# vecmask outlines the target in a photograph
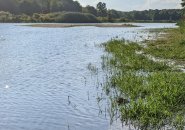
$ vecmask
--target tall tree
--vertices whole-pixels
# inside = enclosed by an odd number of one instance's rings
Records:
[[[62,5],[60,1],[58,0],[52,0],[50,10],[52,12],[57,12],[61,11],[61,7]]]
[[[19,8],[22,14],[23,13],[29,15],[33,15],[31,14],[36,13],[41,12],[41,8],[40,7],[36,1],[22,1],[19,6]]]
[[[51,11],[51,6],[52,0],[45,0],[45,8],[46,6],[45,11],[46,13],[50,13]]]
[[[185,0],[182,0],[181,6],[182,4],[183,9],[182,14],[183,12],[183,19],[185,19]]]
[[[107,10],[106,3],[99,2],[97,5],[98,15],[98,16],[105,17],[107,16]]]
[[[16,0],[0,0],[0,11],[5,11],[10,12],[16,14],[19,12],[18,7],[18,1]]]
[[[108,16],[109,16],[115,19],[120,18],[120,14],[119,13],[121,12],[111,9],[113,10],[108,10]]]
[[[181,4],[184,9],[185,6],[185,0],[182,0],[182,3]]]
[[[87,5],[87,6],[83,8],[83,13],[89,13],[94,15],[97,16],[97,11],[93,6]]]

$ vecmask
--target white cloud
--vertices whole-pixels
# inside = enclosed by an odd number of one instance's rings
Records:
[[[180,8],[180,6],[181,0],[149,0],[151,1],[150,4],[151,8],[154,8],[152,9],[157,8],[161,9],[164,8],[168,8],[166,9],[171,8]]]
[[[180,4],[181,2],[181,0],[78,0],[83,6],[90,5],[96,6],[97,3],[101,1],[102,2],[103,2],[107,3],[107,7],[111,9],[122,10],[124,11],[129,10],[137,10],[154,9],[160,9],[181,8]]]

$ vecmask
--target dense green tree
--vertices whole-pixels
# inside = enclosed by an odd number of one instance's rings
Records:
[[[84,12],[82,13],[89,13],[94,15],[97,16],[97,10],[92,6],[86,5],[88,6],[84,7],[82,11]]]
[[[182,10],[183,14],[183,19],[185,19],[185,0],[182,0],[181,6],[183,7],[183,12]]]
[[[182,0],[182,4],[181,2],[182,7],[185,7],[185,0]]]
[[[41,9],[37,2],[35,1],[22,1],[20,4],[19,8],[21,12],[22,13],[26,14],[31,15],[34,13],[40,12],[41,10]]]
[[[46,13],[50,13],[51,11],[51,4],[52,0],[45,0],[46,8]]]
[[[62,4],[63,3],[59,2],[59,0],[52,0],[50,10],[52,12],[58,12],[62,10]]]
[[[108,12],[107,12],[109,17],[116,19],[116,18],[120,18],[120,12],[112,9],[113,10],[108,10]]]
[[[40,3],[40,7],[42,11],[42,13],[50,13],[52,9],[52,3],[55,1],[53,0],[41,0],[37,2]]]
[[[122,12],[119,14],[121,18],[123,18],[131,20],[131,21],[136,20],[136,21],[139,20],[147,20],[152,21],[150,20],[154,21],[161,20],[166,20],[170,21],[168,20],[175,21],[180,20],[182,16],[182,10],[178,9],[164,9],[162,10],[150,10],[138,11]]]
[[[31,15],[31,14],[36,13],[45,13],[58,12],[63,11],[78,12],[82,12],[82,7],[79,2],[71,0],[0,0],[0,11],[5,11],[10,12],[14,14],[16,14],[20,12],[21,14],[23,13]]]
[[[68,0],[61,0],[62,6],[62,11],[66,11],[77,12],[82,12],[82,7],[78,1]]]
[[[107,15],[107,10],[106,3],[99,2],[97,5],[98,16],[102,17],[106,17]]]
[[[11,22],[13,18],[13,15],[7,12],[1,11],[0,12],[0,21],[4,23],[5,22]]]
[[[172,21],[176,21],[181,19],[183,15],[183,11],[180,9],[172,9],[154,10],[134,11],[127,12],[123,12],[115,10],[107,10],[106,3],[100,2],[98,3],[96,8],[92,7],[94,6],[89,6],[83,7],[82,11],[82,7],[79,2],[72,0],[0,0],[0,11],[9,12],[12,14],[22,14],[29,15],[28,17],[26,16],[17,19],[21,19],[26,20],[30,17],[35,13],[41,14],[45,14],[59,12],[80,12],[92,14],[99,17],[100,20],[105,21],[113,21],[116,19],[121,19],[121,21],[143,21],[141,20],[150,21],[156,21],[163,20]],[[182,6],[185,10],[185,0],[182,0]],[[47,14],[45,20],[52,21]],[[2,15],[5,16],[11,16],[9,15]],[[33,18],[36,19],[36,17]]]
[[[7,11],[8,12],[17,14],[19,12],[18,5],[18,1],[16,0],[0,0],[0,11]]]

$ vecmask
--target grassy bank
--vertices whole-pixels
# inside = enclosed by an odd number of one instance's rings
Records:
[[[172,59],[178,61],[184,61],[185,59],[185,28],[185,24],[184,22],[180,22],[179,25],[180,27],[176,29],[171,29],[163,30],[162,32],[164,33],[162,37],[156,40],[151,40],[147,42],[147,46],[149,46],[144,50],[145,52],[155,56],[158,57],[169,59]]]
[[[125,41],[114,40],[109,42],[104,45],[105,51],[112,55],[103,58],[104,64],[107,68],[111,68],[111,75],[108,81],[106,88],[110,90],[116,88],[120,94],[115,97],[112,103],[114,107],[118,107],[122,121],[130,123],[138,128],[143,129],[161,129],[165,127],[183,130],[185,125],[185,73],[178,69],[174,66],[169,64],[166,60],[162,60],[157,62],[147,57],[148,54],[153,56],[158,57],[165,59],[171,59],[177,61],[185,61],[184,52],[185,52],[184,35],[184,26],[181,22],[180,27],[181,28],[166,30],[166,34],[162,36],[164,37],[156,40],[151,40],[147,42],[147,47],[145,48],[136,43],[129,43]]]

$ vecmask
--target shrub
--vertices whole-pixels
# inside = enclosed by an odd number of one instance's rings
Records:
[[[10,13],[8,12],[0,11],[0,22],[11,22],[12,21],[14,16]]]
[[[95,23],[99,22],[95,16],[91,14],[84,13],[72,12],[63,12],[65,13],[61,13],[55,18],[55,22],[68,23]]]

